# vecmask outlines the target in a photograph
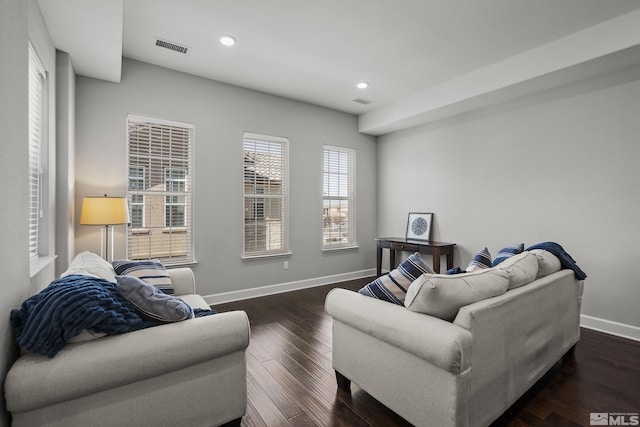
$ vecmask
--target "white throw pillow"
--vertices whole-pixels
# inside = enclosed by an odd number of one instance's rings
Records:
[[[508,258],[502,262],[495,268],[507,271],[509,275],[509,285],[508,289],[513,289],[522,286],[535,280],[538,272],[538,260],[536,255],[526,251]]]
[[[96,254],[86,251],[77,254],[70,264],[67,270],[61,274],[60,278],[72,275],[83,275],[106,279],[110,282],[116,283],[115,272],[111,264]]]
[[[509,283],[509,274],[504,270],[493,268],[485,269],[474,272],[454,275],[436,274],[424,274],[412,283],[408,289],[405,301],[405,307],[412,311],[431,315],[449,321],[453,320],[461,307],[484,299],[503,294],[507,290]]]

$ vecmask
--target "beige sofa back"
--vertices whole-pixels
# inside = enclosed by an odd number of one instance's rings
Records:
[[[561,270],[522,287],[511,290],[504,294],[463,307],[459,312],[453,323],[470,331],[472,338],[471,364],[474,369],[471,378],[470,417],[474,425],[486,425],[502,413],[540,378],[579,340],[579,317],[583,282],[576,281],[572,270]]]

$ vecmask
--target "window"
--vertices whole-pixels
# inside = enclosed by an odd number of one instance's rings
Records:
[[[193,162],[192,155],[194,139],[194,130],[193,125],[130,115],[127,120],[127,144],[128,186],[127,195],[131,211],[131,225],[128,229],[127,255],[129,259],[148,259],[157,258],[166,264],[180,264],[194,262],[192,220],[193,193]]]
[[[323,185],[323,249],[343,248],[356,246],[355,219],[355,187],[354,183],[355,169],[355,150],[325,145],[324,150]]]
[[[47,110],[45,106],[47,82],[45,70],[33,46],[29,42],[28,112],[29,130],[29,248],[31,260],[36,259],[47,252],[42,238],[46,224],[44,196],[46,191],[46,178],[44,168],[46,164],[46,138]]]
[[[289,254],[288,229],[288,140],[284,138],[247,133],[243,137],[244,169],[244,244],[243,257],[252,257]]]

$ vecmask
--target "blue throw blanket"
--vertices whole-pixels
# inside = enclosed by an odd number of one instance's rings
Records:
[[[559,259],[562,266],[564,268],[573,270],[575,278],[578,280],[584,280],[587,276],[580,268],[576,263],[576,262],[563,248],[560,244],[553,242],[543,242],[531,246],[525,249],[527,251],[535,249],[542,249],[547,251],[555,255]]]
[[[19,310],[12,310],[10,318],[17,343],[25,349],[52,357],[63,348],[67,341],[86,329],[110,335],[120,334],[166,323],[147,317],[121,296],[115,283],[102,279],[86,276],[73,275],[56,280],[39,293],[26,299]],[[197,318],[215,313],[215,311],[195,309],[194,313]]]

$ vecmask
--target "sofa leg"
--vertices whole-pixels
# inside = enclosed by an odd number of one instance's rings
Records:
[[[239,417],[239,418],[232,420],[222,425],[221,427],[240,427],[241,425],[242,417]]]
[[[563,355],[561,359],[562,363],[567,363],[574,359],[576,350],[577,343],[576,343]]]
[[[350,385],[351,381],[339,372],[336,369],[335,373],[338,387],[338,389],[345,391],[350,392]]]

